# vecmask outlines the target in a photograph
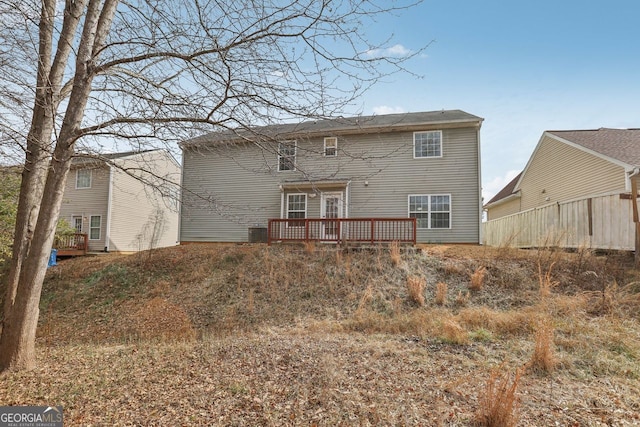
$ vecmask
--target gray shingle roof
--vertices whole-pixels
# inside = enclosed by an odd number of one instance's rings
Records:
[[[185,146],[203,143],[218,142],[261,136],[272,138],[283,137],[291,137],[299,135],[309,136],[323,134],[336,134],[380,131],[378,130],[390,131],[424,125],[441,125],[459,123],[481,123],[484,119],[460,110],[442,110],[438,111],[351,117],[346,118],[342,117],[331,119],[288,124],[279,124],[252,128],[248,130],[229,130],[211,133],[183,142]]]
[[[513,194],[515,189],[515,187],[523,172],[521,172],[514,178],[502,189],[489,201],[484,205],[486,206],[496,202],[505,198]]]
[[[627,164],[634,167],[640,165],[640,129],[621,129],[602,128],[593,130],[547,131],[548,133],[568,141],[605,156]]]

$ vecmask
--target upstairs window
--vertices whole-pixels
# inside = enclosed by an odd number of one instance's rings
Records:
[[[278,148],[278,171],[296,171],[296,141],[288,141],[279,143]]]
[[[414,132],[414,158],[423,158],[442,157],[442,131],[428,131],[426,132]]]
[[[409,217],[417,219],[417,228],[422,229],[447,229],[451,228],[451,195],[409,195]]]
[[[337,156],[337,144],[338,142],[336,137],[327,137],[325,138],[324,139],[324,156],[330,157],[333,156]]]
[[[76,172],[76,189],[82,189],[91,188],[92,175],[92,171],[89,169],[78,169]]]

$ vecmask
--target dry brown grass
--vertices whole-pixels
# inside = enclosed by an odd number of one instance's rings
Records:
[[[469,335],[467,331],[458,323],[452,319],[445,319],[442,325],[442,332],[441,339],[446,342],[461,345],[469,343]]]
[[[398,242],[394,241],[390,243],[389,248],[390,256],[392,263],[392,265],[396,267],[399,266],[402,260],[401,255],[400,246]]]
[[[552,289],[559,285],[559,282],[552,280],[552,271],[556,261],[551,262],[548,268],[543,273],[543,268],[539,259],[538,264],[538,271],[539,291],[541,298],[548,298],[551,294]]]
[[[481,266],[475,269],[474,274],[471,274],[470,281],[469,289],[473,291],[480,291],[484,285],[484,281],[486,273],[486,267]]]
[[[315,241],[305,241],[304,244],[304,249],[306,253],[310,255],[314,253],[316,249],[316,245]]]
[[[435,296],[435,303],[438,305],[442,305],[440,306],[446,305],[447,301],[448,286],[446,283],[442,282],[438,282],[436,285]]]
[[[186,340],[191,340],[195,338],[196,334],[191,321],[185,312],[179,307],[160,297],[156,297],[144,304],[140,307],[131,311],[128,317],[129,326],[132,337],[146,339],[158,339],[171,341]]]
[[[407,287],[408,293],[410,300],[416,303],[421,307],[425,305],[425,298],[424,293],[426,286],[426,281],[423,277],[413,276],[409,276],[407,279]]]
[[[580,255],[513,250],[514,258],[499,258],[494,248],[450,245],[423,245],[421,252],[403,251],[401,268],[391,268],[388,248],[328,248],[322,245],[309,255],[301,245],[197,245],[156,250],[151,256],[86,259],[88,272],[82,276],[83,260],[64,261],[61,269],[50,269],[43,293],[38,342],[42,369],[33,374],[1,377],[0,401],[10,404],[46,404],[45,400],[65,401],[71,425],[149,424],[134,415],[144,408],[164,414],[160,425],[216,424],[198,414],[213,413],[221,425],[345,425],[468,425],[476,408],[468,391],[455,384],[479,386],[479,378],[489,375],[487,362],[509,359],[519,366],[529,363],[534,351],[532,336],[541,329],[539,320],[543,314],[555,328],[548,342],[559,362],[553,372],[555,385],[550,398],[548,379],[532,374],[518,384],[518,392],[529,399],[521,412],[519,425],[598,425],[606,417],[621,425],[635,425],[640,404],[638,312],[639,274],[631,272],[632,257],[592,254],[586,274],[573,275]],[[408,277],[447,285],[449,305],[426,304],[420,308],[408,295]],[[489,267],[482,292],[468,292],[469,274],[479,264]],[[549,411],[550,402],[563,402],[563,407],[582,408],[586,399],[599,401],[596,411]],[[557,285],[548,297],[540,298],[539,288],[551,266]],[[185,417],[164,411],[169,402],[177,402]],[[150,409],[147,397],[153,393],[157,406]],[[249,349],[240,343],[247,338],[254,341]],[[183,330],[171,338],[165,333],[174,329]]]
[[[456,294],[455,305],[463,307],[468,305],[470,299],[470,295],[469,291],[467,291],[463,293],[462,290],[459,290],[457,296]]]
[[[551,374],[556,367],[558,362],[555,353],[553,340],[554,330],[551,320],[547,318],[542,318],[539,323],[535,335],[535,341],[534,350],[530,360],[527,366],[537,373]]]
[[[538,312],[538,308],[534,307],[528,307],[524,309],[503,311],[493,310],[486,307],[469,307],[461,310],[456,317],[460,323],[471,329],[484,328],[496,334],[504,336],[517,336],[526,334],[534,330],[537,319]]]
[[[504,370],[504,364],[492,371],[484,389],[479,396],[479,406],[475,414],[474,424],[479,427],[513,427],[518,425],[519,415],[519,401],[516,394],[522,373],[522,369],[517,369],[513,377],[509,373]]]
[[[633,282],[621,287],[614,281],[604,286],[601,291],[590,291],[585,293],[588,303],[588,313],[598,315],[612,315],[625,316],[629,315],[637,317],[640,313],[640,282]]]

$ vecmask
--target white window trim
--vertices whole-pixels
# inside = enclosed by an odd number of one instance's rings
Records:
[[[410,209],[411,205],[410,201],[411,197],[428,197],[428,227],[426,228],[417,226],[417,229],[424,230],[448,230],[452,229],[453,215],[452,202],[452,198],[451,194],[439,193],[441,194],[409,194],[407,200],[407,206],[408,218],[411,218],[412,211]],[[449,227],[445,228],[433,228],[431,225],[431,214],[433,213],[431,209],[431,197],[435,196],[449,196]],[[444,211],[438,211],[437,213],[441,213]]]
[[[308,215],[308,197],[307,193],[288,193],[285,198],[286,207],[285,212],[285,219],[287,219],[286,226],[293,228],[300,228],[300,226],[289,226],[289,221],[293,221],[298,220],[307,219]],[[289,206],[289,200],[290,196],[304,196],[305,203],[304,218],[289,218],[288,214],[290,213]],[[295,212],[300,212],[296,210]]]
[[[277,172],[291,172],[297,170],[297,140],[291,140],[289,141],[282,141],[278,143],[277,158]],[[281,159],[286,156],[282,156],[280,153],[280,144],[293,144],[294,149],[293,160],[293,169],[280,169],[281,163]]]
[[[76,172],[76,176],[75,189],[90,189],[92,186],[92,170],[90,169],[77,169]],[[89,185],[86,187],[80,187],[78,186],[79,174],[80,171],[87,171],[89,174]]]
[[[88,239],[92,241],[97,241],[101,240],[101,235],[102,235],[101,231],[102,227],[102,215],[90,215],[89,217],[88,230]],[[92,227],[92,224],[91,219],[94,217],[99,217],[100,219],[100,226],[98,227]],[[93,228],[98,228],[98,238],[91,238],[91,232]]]
[[[337,157],[338,153],[338,138],[336,137],[325,137],[324,139],[324,143],[323,156],[328,157]],[[335,141],[335,145],[333,147],[335,150],[334,154],[327,154],[327,140],[331,140]]]
[[[443,135],[441,130],[426,130],[424,131],[419,131],[413,132],[413,159],[426,159],[443,158]],[[440,156],[416,156],[416,135],[424,133],[439,133],[440,137]]]

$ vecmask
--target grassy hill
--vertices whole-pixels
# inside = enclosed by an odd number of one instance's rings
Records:
[[[109,255],[65,260],[49,271],[43,293],[38,337],[41,371],[0,376],[0,401],[10,404],[63,404],[69,425],[417,425],[468,425],[476,420],[488,425],[510,425],[509,414],[518,415],[518,425],[633,425],[640,422],[640,378],[639,287],[631,256],[624,254],[597,255],[583,249],[572,254],[551,250],[525,251],[467,246],[427,246],[416,248],[336,249],[332,246],[190,245],[127,256]],[[490,422],[497,416],[507,417],[503,424]],[[493,402],[505,402],[506,406],[493,407]],[[508,405],[519,403],[518,412]]]

